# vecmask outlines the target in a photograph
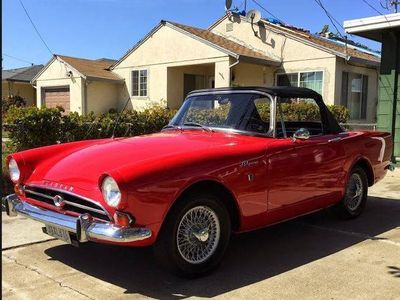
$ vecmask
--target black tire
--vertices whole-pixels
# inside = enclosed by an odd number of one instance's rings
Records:
[[[345,219],[353,219],[357,217],[362,213],[365,208],[367,200],[368,186],[368,179],[366,173],[363,168],[355,166],[352,170],[349,175],[348,181],[346,187],[345,194],[341,201],[332,207],[333,212],[340,218]],[[358,194],[356,191],[360,189],[357,187],[358,183],[362,185],[361,190]],[[357,194],[360,196],[357,199]]]
[[[228,245],[231,233],[231,222],[229,214],[226,208],[218,198],[211,194],[202,194],[197,193],[188,195],[181,199],[170,211],[161,229],[154,247],[155,254],[161,264],[175,274],[182,277],[191,278],[200,276],[210,272],[218,266],[222,259]],[[198,245],[210,245],[213,250],[208,252],[209,256],[204,261],[190,262],[188,260],[189,255],[185,256],[182,246],[178,247],[178,239],[185,245],[192,243]],[[206,217],[213,221],[214,226],[209,224],[207,233],[203,230],[195,232],[191,229],[178,236],[178,228],[182,231],[186,228],[194,228],[186,224],[182,219],[191,221],[190,214],[195,212],[205,213]],[[218,234],[215,232],[219,232],[219,237],[217,242],[213,242]],[[219,230],[216,229],[218,224],[219,222]],[[200,240],[205,238],[205,242]],[[217,216],[218,222],[215,221]]]

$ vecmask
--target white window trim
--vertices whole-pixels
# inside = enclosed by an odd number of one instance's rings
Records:
[[[318,72],[322,72],[322,84],[321,93],[322,97],[324,95],[325,85],[325,71],[320,69],[315,69],[317,70],[304,70],[296,71],[280,72],[275,74],[275,86],[279,86],[277,84],[277,79],[279,75],[293,74],[296,73],[298,74],[298,81],[297,83],[299,88],[300,86],[300,73],[307,73]]]
[[[145,68],[134,68],[129,70],[129,83],[130,81],[129,90],[130,98],[133,99],[147,100],[150,99],[149,78],[149,69]],[[140,96],[140,71],[147,71],[147,95],[145,96]],[[132,73],[133,71],[137,71],[139,72],[139,76],[138,78],[139,80],[138,85],[139,91],[138,89],[139,95],[132,95],[133,93],[132,86],[132,82],[133,78],[132,77]]]

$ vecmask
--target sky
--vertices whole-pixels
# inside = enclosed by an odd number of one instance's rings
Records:
[[[18,0],[3,0],[2,38],[3,54],[3,69],[22,67],[31,64],[46,64],[51,58],[52,53],[91,59],[104,58],[118,59],[162,20],[168,20],[202,28],[206,28],[225,13],[224,8],[225,0],[21,0],[38,30],[49,47],[51,52],[47,49],[35,31]],[[286,23],[300,27],[310,29],[312,33],[319,32],[324,24],[330,24],[329,19],[314,0],[256,0],[264,7]],[[379,14],[372,9],[362,0],[321,0],[327,9],[341,25],[344,20],[361,18]],[[374,49],[380,50],[380,44],[368,40],[350,36],[349,38],[363,43]],[[259,8],[263,17],[269,17],[268,13],[262,10],[252,0],[247,0],[247,9]],[[382,12],[384,11],[379,4],[379,0],[365,0]],[[233,0],[233,5],[244,9],[244,0]],[[331,24],[331,31],[336,31]]]

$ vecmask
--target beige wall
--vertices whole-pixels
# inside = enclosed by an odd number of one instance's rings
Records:
[[[37,103],[38,107],[41,107],[43,100],[43,92],[46,88],[63,87],[69,87],[70,91],[70,112],[74,111],[81,114],[90,112],[101,113],[107,112],[110,108],[118,108],[119,103],[118,102],[119,91],[121,84],[106,81],[94,80],[86,80],[76,71],[67,65],[55,59],[36,80],[37,92]],[[69,77],[66,74],[71,71],[73,76]]]
[[[79,113],[83,113],[84,107],[83,103],[84,87],[84,81],[77,72],[70,68],[66,65],[55,59],[44,71],[36,80],[37,104],[38,108],[42,106],[44,91],[45,88],[58,87],[69,87],[70,91],[70,112],[75,111]],[[72,75],[70,78],[65,74],[69,71],[72,71]]]
[[[233,31],[226,31],[226,25],[232,22],[226,18],[211,29],[215,33],[247,46],[248,47],[261,52],[274,59],[282,62],[281,66],[276,68],[272,67],[263,72],[263,68],[251,67],[245,67],[248,71],[241,75],[245,83],[249,84],[276,85],[276,73],[285,73],[305,71],[324,71],[323,95],[325,102],[333,104],[335,100],[335,84],[336,56],[308,45],[301,42],[281,33],[259,26],[255,26],[258,36],[255,37],[251,24],[243,19],[236,19],[233,25]],[[264,80],[260,79],[264,76]]]
[[[233,25],[233,31],[227,31],[226,26],[231,23],[228,18],[224,18],[221,22],[211,29],[213,33],[218,34],[246,46],[251,49],[264,53],[265,55],[278,61],[291,62],[301,61],[304,62],[307,60],[317,60],[334,57],[333,55],[305,44],[301,41],[298,41],[288,36],[257,25],[254,26],[258,36],[255,36],[251,24],[243,19],[236,19]]]
[[[36,105],[36,91],[32,85],[28,82],[24,83],[25,82],[2,81],[2,98],[4,99],[8,97],[8,96],[12,96],[16,95],[20,96],[26,100],[28,106]]]
[[[274,83],[274,68],[270,67],[253,64],[245,63],[240,63],[233,67],[232,74],[231,76],[233,80],[232,82],[232,86],[253,86],[255,85],[260,86],[272,86]]]
[[[208,64],[218,64],[223,75],[228,71],[226,69],[229,64],[229,57],[224,53],[193,38],[179,32],[167,26],[163,26],[157,31],[132,53],[125,58],[113,71],[125,79],[126,83],[119,91],[120,108],[128,98],[131,102],[130,107],[136,109],[142,109],[147,107],[153,103],[165,104],[171,96],[170,106],[175,108],[182,99],[183,93],[181,85],[183,85],[179,72],[174,73],[173,67],[189,66]],[[139,70],[144,69],[148,70],[148,95],[144,97],[131,96],[131,74],[132,70]],[[172,77],[168,80],[168,71]],[[221,82],[217,77],[216,81]]]
[[[111,108],[118,109],[118,96],[119,84],[112,83],[105,81],[88,81],[87,88],[87,98],[86,111],[87,113],[92,112],[99,114],[108,112]]]
[[[201,75],[205,75],[208,84],[210,79],[214,76],[214,64],[205,64],[203,65],[194,65],[178,67],[167,67],[167,91],[168,107],[174,109],[178,109],[181,105],[184,99],[184,74]],[[207,87],[210,88],[209,84]]]
[[[336,85],[335,90],[336,100],[335,104],[340,104],[341,102],[342,74],[343,71],[360,74],[368,76],[368,82],[367,115],[367,120],[358,120],[359,122],[368,123],[376,123],[376,116],[378,97],[378,70],[373,68],[369,68],[352,65],[348,63],[343,59],[337,59],[336,76]],[[355,119],[351,121],[356,121]]]

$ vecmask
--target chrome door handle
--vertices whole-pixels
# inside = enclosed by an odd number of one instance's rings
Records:
[[[337,142],[341,140],[341,137],[338,137],[328,140],[328,142]]]

